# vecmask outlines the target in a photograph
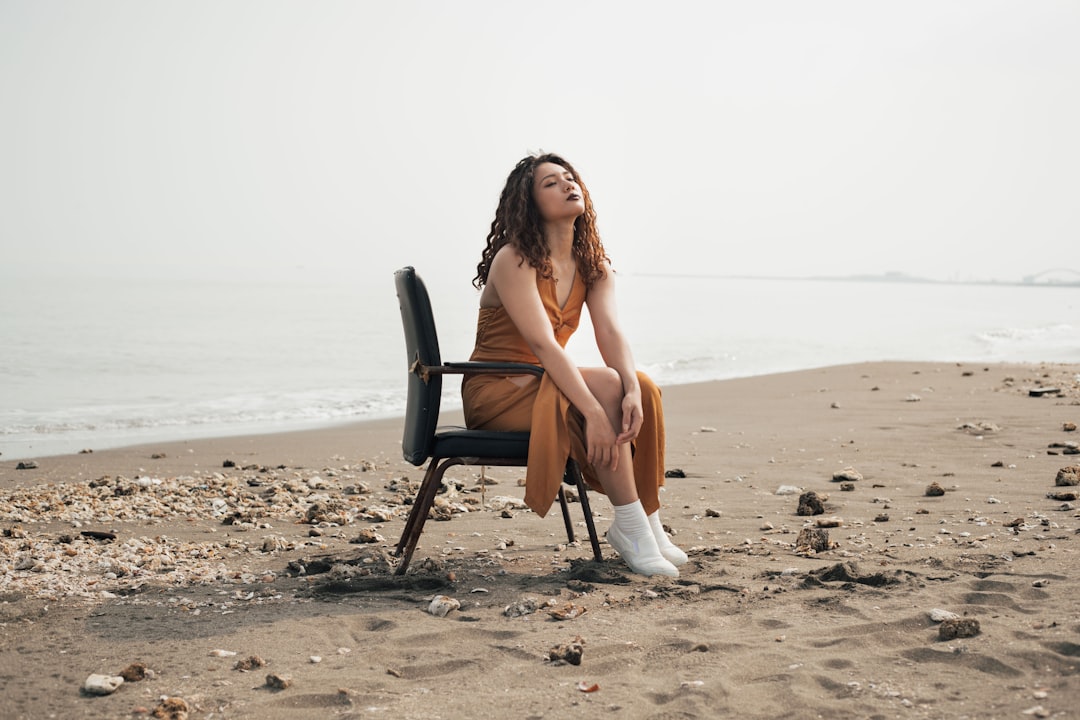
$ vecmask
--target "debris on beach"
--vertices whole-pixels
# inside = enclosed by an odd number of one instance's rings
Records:
[[[858,471],[851,467],[848,467],[844,469],[833,473],[832,478],[832,482],[855,482],[863,480],[863,475]]]
[[[800,495],[796,514],[799,516],[810,516],[822,514],[825,512],[823,500],[815,491],[808,491]]]
[[[808,527],[802,529],[797,537],[795,545],[795,553],[803,555],[820,553],[828,550],[831,548],[828,531],[824,529],[812,527]]]
[[[554,665],[568,664],[577,666],[581,664],[583,653],[584,640],[580,636],[576,636],[573,641],[555,646],[548,651],[546,659]]]
[[[180,697],[164,697],[151,713],[151,717],[161,720],[187,720],[190,709],[188,703]]]
[[[436,595],[431,601],[428,607],[428,612],[432,615],[438,617],[445,617],[451,611],[460,609],[461,606],[459,601],[451,597],[444,595]]]
[[[258,655],[251,655],[249,657],[239,660],[234,664],[233,669],[243,672],[248,672],[252,670],[266,666],[267,662]]]
[[[951,618],[942,621],[939,627],[939,638],[942,640],[948,640],[973,637],[980,633],[980,626],[978,620],[971,618]]]
[[[957,427],[959,430],[967,432],[974,435],[980,435],[999,432],[1002,429],[997,425],[993,423],[981,421],[976,423],[964,423]]]
[[[1073,441],[1066,441],[1064,442],[1053,442],[1048,445],[1048,450],[1053,451],[1060,450],[1062,455],[1071,455],[1080,454],[1080,443]],[[1058,453],[1052,452],[1049,454],[1056,454]]]
[[[350,541],[350,543],[357,544],[367,544],[385,542],[385,538],[375,531],[369,528],[366,528],[361,530],[357,536]]]
[[[155,675],[154,671],[142,663],[137,662],[129,665],[118,674],[126,682],[136,682],[148,679],[152,679]]]
[[[117,691],[124,682],[124,678],[119,676],[113,676],[101,674],[90,674],[84,682],[82,688],[83,693],[88,695],[99,696],[109,695]]]
[[[956,613],[946,610],[938,608],[934,608],[929,611],[930,620],[936,623],[940,623],[949,620],[958,620],[961,616]]]
[[[1055,485],[1060,487],[1063,486],[1075,486],[1080,485],[1080,466],[1067,466],[1058,470],[1055,479]]]
[[[504,608],[503,615],[507,617],[519,617],[535,613],[542,607],[547,605],[543,604],[532,597],[525,597],[515,603],[509,605]]]
[[[575,605],[569,602],[562,606],[547,610],[549,616],[555,620],[562,621],[571,620],[581,616],[587,612],[587,607]]]

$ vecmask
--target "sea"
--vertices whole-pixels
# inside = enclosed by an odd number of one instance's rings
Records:
[[[5,274],[0,287],[0,462],[155,442],[310,428],[403,415],[407,359],[390,267],[363,280],[303,275],[272,279],[249,277],[188,278],[132,277],[114,280],[70,274],[52,278]],[[1046,362],[1080,363],[1080,286],[917,282],[875,279],[792,279],[620,274],[617,283],[620,321],[631,343],[637,364],[663,386],[869,361]],[[432,296],[444,360],[466,360],[474,338],[477,296],[469,282],[426,279]],[[601,364],[586,318],[568,348],[580,365]],[[460,407],[457,384],[449,381],[444,392],[444,408]]]

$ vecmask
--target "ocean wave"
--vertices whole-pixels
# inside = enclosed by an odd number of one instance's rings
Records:
[[[343,392],[329,394],[308,392],[277,395],[228,397],[185,405],[175,403],[79,408],[32,414],[32,418],[25,418],[17,411],[0,421],[0,435],[10,442],[13,437],[89,433],[119,433],[163,429],[263,425],[272,426],[299,423],[312,423],[391,416],[404,413],[404,392],[387,390],[362,392],[355,395]]]
[[[992,329],[974,335],[976,339],[994,358],[1027,359],[1035,357],[1048,361],[1072,361],[1080,358],[1080,327],[1065,323],[1022,328],[1017,327]]]

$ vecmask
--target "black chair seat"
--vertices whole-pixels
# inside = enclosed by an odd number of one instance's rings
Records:
[[[482,430],[473,430],[457,427],[445,427],[435,433],[432,457],[480,457],[514,459],[520,460],[523,465],[527,459],[530,434],[526,432],[505,432]]]

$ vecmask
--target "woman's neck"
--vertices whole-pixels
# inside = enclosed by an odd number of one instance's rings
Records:
[[[545,226],[545,237],[547,241],[551,259],[556,262],[563,262],[573,258],[574,224],[570,223],[550,223]]]

